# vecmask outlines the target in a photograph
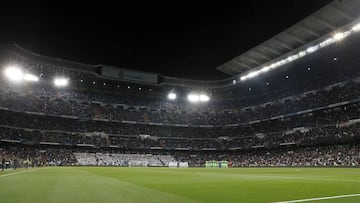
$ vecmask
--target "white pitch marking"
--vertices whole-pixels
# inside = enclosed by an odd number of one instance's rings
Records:
[[[315,201],[331,199],[337,199],[342,198],[353,197],[360,196],[360,194],[350,194],[346,195],[332,196],[326,197],[312,198],[308,199],[292,200],[288,201],[274,202],[272,203],[291,203],[302,202]]]
[[[24,173],[34,171],[35,169],[30,170],[32,169],[24,171],[22,171],[13,173],[3,174],[5,175],[0,175],[0,179],[1,178],[13,175]]]

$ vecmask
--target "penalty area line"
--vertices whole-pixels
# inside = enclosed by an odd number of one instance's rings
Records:
[[[334,196],[324,197],[312,198],[306,199],[292,200],[288,201],[274,202],[272,203],[292,203],[301,202],[316,201],[332,199],[337,199],[341,198],[354,197],[360,196],[360,194],[349,194],[347,195],[342,195]]]

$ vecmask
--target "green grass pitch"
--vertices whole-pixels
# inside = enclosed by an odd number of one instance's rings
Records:
[[[219,169],[192,168],[184,169],[152,168],[79,167],[51,167],[47,168],[28,169],[0,172],[0,203],[12,202],[39,203],[88,203],[97,202],[101,203],[114,202],[199,202],[242,202],[246,203],[257,202],[274,202],[333,196],[360,193],[360,169],[352,168],[245,168]],[[316,201],[317,202],[360,202],[360,196]]]

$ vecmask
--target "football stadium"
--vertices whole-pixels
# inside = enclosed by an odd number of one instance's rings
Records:
[[[277,34],[213,68],[227,76],[223,79],[211,80],[189,79],[148,71],[110,65],[92,64],[47,55],[13,43],[0,45],[0,203],[23,202],[29,203],[166,202],[255,202],[281,203],[304,202],[360,202],[360,4],[358,0],[333,0]]]

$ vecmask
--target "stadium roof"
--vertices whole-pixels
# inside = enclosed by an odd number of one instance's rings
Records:
[[[300,58],[317,50],[315,47],[323,48],[337,41],[335,33],[339,34],[341,39],[356,33],[360,33],[360,0],[335,0],[291,27],[250,50],[218,67],[218,69],[233,76],[219,80],[195,80],[172,77],[155,73],[151,73],[142,71],[136,71],[104,65],[95,65],[80,63],[42,55],[28,50],[14,44],[8,45],[0,45],[0,52],[14,54],[18,58],[32,63],[78,70],[93,73],[100,77],[108,78],[108,76],[102,75],[102,70],[109,70],[116,71],[116,74],[111,74],[111,79],[143,84],[179,86],[194,88],[194,87],[206,89],[224,88],[236,85],[243,81],[256,76],[260,73],[266,72],[271,69],[284,65]],[[141,79],[136,80],[132,77],[123,78],[124,72]],[[149,77],[154,78],[150,82],[143,79]]]
[[[335,0],[314,13],[282,32],[276,35],[270,39],[260,44],[244,53],[217,67],[217,69],[225,73],[233,76],[236,75],[243,74],[251,70],[256,69],[265,64],[270,63],[299,48],[309,44],[316,40],[332,33],[338,29],[351,23],[359,19],[360,15],[360,0]]]

